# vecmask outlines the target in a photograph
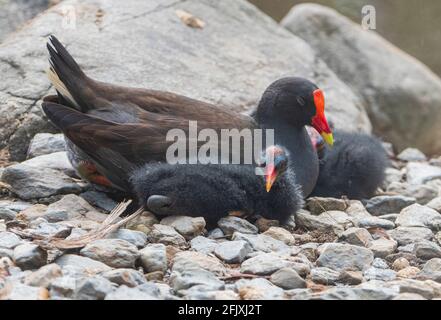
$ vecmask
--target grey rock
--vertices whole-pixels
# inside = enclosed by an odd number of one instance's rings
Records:
[[[339,240],[345,242],[349,244],[366,247],[369,247],[373,239],[371,235],[366,229],[362,228],[349,228],[341,234]]]
[[[371,241],[369,248],[374,254],[374,256],[380,258],[384,258],[389,255],[393,253],[394,253],[397,248],[398,242],[392,239],[390,239],[381,238]]]
[[[242,299],[249,300],[267,300],[282,299],[284,296],[284,290],[281,288],[273,284],[269,281],[263,278],[257,278],[250,280],[246,279],[242,279],[236,282],[234,285],[236,289],[241,295]]]
[[[432,242],[428,241],[420,241],[414,245],[413,252],[413,253],[416,257],[421,259],[424,260],[429,260],[433,258],[441,258],[441,247],[436,244]]]
[[[10,259],[13,259],[13,251],[12,249],[0,248],[0,258],[6,257]]]
[[[92,276],[94,277],[89,277],[80,281],[79,282],[74,293],[74,299],[79,300],[102,300],[110,293],[114,290],[114,288],[111,282],[105,278],[100,276]]]
[[[371,215],[366,209],[361,201],[357,200],[349,200],[347,209],[345,211],[350,217],[356,219],[367,218],[371,217]]]
[[[8,221],[13,220],[14,220],[17,214],[17,212],[7,208],[2,207],[4,208],[0,208],[0,220]]]
[[[397,155],[397,159],[408,162],[417,161],[425,161],[428,159],[427,158],[420,150],[413,148],[407,148],[405,149]]]
[[[3,208],[4,208],[17,212],[17,213],[26,209],[32,206],[32,204],[27,202],[21,201],[0,200],[0,207]],[[0,174],[1,176],[1,172]]]
[[[363,98],[376,132],[390,142],[399,150],[412,145],[428,153],[435,153],[440,150],[441,144],[434,142],[439,133],[435,119],[440,113],[435,106],[441,103],[441,82],[438,77],[425,66],[388,42],[376,33],[369,30],[363,30],[359,23],[355,23],[332,9],[315,4],[302,4],[294,7],[281,22],[286,28],[309,43],[335,73]],[[428,99],[424,96],[426,92],[438,92]],[[421,115],[422,109],[427,110],[427,114]],[[406,79],[406,81],[396,81],[392,79]],[[396,112],[398,105],[400,112]],[[411,79],[406,77],[411,74]],[[408,127],[412,122],[412,128]],[[424,132],[419,128],[425,128]]]
[[[120,268],[118,269],[110,270],[103,273],[101,275],[108,280],[118,285],[125,285],[129,287],[135,287],[142,284],[146,283],[146,280],[143,274],[137,270],[125,268]]]
[[[431,240],[433,237],[433,233],[429,228],[421,227],[399,227],[392,230],[386,231],[390,237],[398,242],[398,245],[405,245],[417,242],[421,240]]]
[[[419,275],[418,275],[420,278],[433,280],[441,283],[441,259],[439,258],[433,258],[425,263]]]
[[[426,300],[424,297],[418,294],[412,293],[401,293],[394,298],[391,300],[404,300],[408,301],[409,300]]]
[[[13,192],[23,199],[28,200],[48,197],[53,195],[71,193],[78,193],[82,190],[81,186],[63,173],[57,170],[46,168],[36,168],[21,164],[17,164],[7,167],[4,171],[1,177],[2,181],[10,185]]]
[[[85,257],[77,255],[71,254],[66,254],[54,260],[59,266],[63,269],[68,266],[74,266],[82,272],[86,272],[89,274],[95,274],[107,271],[112,268],[101,262]]]
[[[262,253],[252,258],[245,260],[241,265],[241,269],[240,269],[242,273],[247,273],[259,275],[268,275],[274,273],[274,272],[286,267],[290,267],[291,265],[290,261],[285,260],[278,255],[273,253]]]
[[[106,216],[104,214],[102,219],[93,219],[97,216],[92,213],[96,212],[94,208],[86,201],[82,198],[74,194],[70,194],[62,197],[60,200],[53,203],[48,206],[46,211],[43,216],[47,220],[50,222],[56,222],[68,220],[73,220],[77,219],[90,218],[90,220],[99,220],[96,222],[101,222]]]
[[[379,217],[372,217],[356,219],[355,218],[354,222],[358,227],[363,228],[380,228],[388,230],[395,228],[395,223],[380,217],[384,217],[385,216],[381,216]]]
[[[57,152],[65,151],[66,147],[64,138],[63,134],[39,133],[34,136],[31,141],[27,153],[27,158],[32,158],[38,156],[49,154]]]
[[[293,235],[289,231],[284,228],[280,227],[273,226],[266,230],[263,234],[271,237],[277,240],[279,240],[288,245],[292,245],[295,244],[295,239]]]
[[[424,163],[411,162],[406,165],[407,173],[407,181],[411,184],[417,185],[420,184],[424,184],[432,180],[441,178],[441,167],[434,166]]]
[[[134,288],[130,288],[124,285],[120,286],[120,287],[106,295],[105,300],[157,300],[158,298],[152,295],[147,292],[142,291],[141,289],[137,287]]]
[[[301,288],[306,288],[306,283],[304,279],[293,269],[289,268],[282,268],[271,275],[270,280],[273,284],[286,290],[296,289]]]
[[[394,223],[396,220],[399,214],[397,213],[393,214],[388,214],[377,217],[380,219],[389,221]],[[379,224],[378,227],[381,227]],[[383,229],[387,229],[389,228],[385,228]],[[395,223],[394,226],[395,228]],[[385,226],[387,225],[382,225]]]
[[[326,211],[345,211],[347,207],[347,205],[345,201],[341,199],[329,198],[316,197],[312,197],[307,199],[306,208],[314,215],[318,215]]]
[[[80,194],[80,196],[90,204],[101,209],[106,211],[109,212],[115,208],[117,204],[118,203],[108,197],[105,193],[96,191],[87,191],[85,192]]]
[[[14,282],[11,286],[11,288],[6,297],[7,300],[39,300],[44,299],[45,293],[47,293],[46,289],[26,285],[19,282]]]
[[[415,204],[410,206],[403,209],[400,213],[398,217],[395,222],[397,226],[406,227],[426,227],[432,230],[436,231],[441,230],[441,214],[434,210],[425,206],[422,206],[418,204]]]
[[[363,273],[359,271],[355,271],[345,270],[341,272],[340,272],[339,276],[337,280],[338,283],[350,285],[357,285],[363,282],[364,281],[363,274]]]
[[[14,261],[17,266],[24,270],[35,269],[41,267],[47,263],[47,253],[41,248],[38,245],[29,243],[23,243],[14,248]]]
[[[126,229],[118,229],[107,236],[107,238],[112,239],[119,239],[124,240],[140,248],[144,247],[147,243],[147,237],[143,232]]]
[[[62,276],[62,271],[60,267],[56,264],[52,263],[44,266],[37,270],[26,276],[24,283],[27,285],[39,287],[44,287],[49,288],[52,282],[57,278]]]
[[[434,297],[435,293],[433,288],[422,281],[411,279],[401,279],[403,280],[399,280],[391,282],[387,285],[389,286],[398,288],[398,289],[400,293],[417,294],[425,298],[426,299],[431,299]]]
[[[77,288],[77,283],[78,279],[72,276],[60,276],[62,277],[58,277],[51,282],[50,287],[50,294],[52,299],[56,297],[74,298],[73,297],[74,293]]]
[[[427,202],[426,206],[437,211],[437,212],[441,213],[441,197],[437,197],[433,199],[428,203]]]
[[[323,250],[317,260],[317,266],[327,267],[339,271],[347,269],[354,270],[362,270],[366,269],[370,266],[373,261],[374,257],[372,252],[368,249],[362,247],[346,244],[330,243],[325,245]]]
[[[0,232],[0,248],[12,249],[14,248],[21,243],[22,240],[15,234],[11,232],[3,231],[5,232]]]
[[[373,267],[381,269],[387,269],[389,268],[387,263],[384,259],[380,258],[375,258],[372,264],[372,268]]]
[[[203,217],[174,216],[168,216],[170,217],[163,218],[160,223],[166,225],[170,226],[176,229],[186,240],[190,240],[195,237],[202,234],[205,228],[206,223]]]
[[[391,281],[395,279],[396,279],[396,272],[390,269],[385,269],[381,268],[371,267],[364,272],[364,278],[369,281],[372,280]]]
[[[224,288],[224,283],[220,280],[212,273],[204,269],[200,268],[193,268],[191,269],[182,271],[182,272],[173,271],[170,277],[170,284],[175,291],[182,294],[181,291],[196,287],[198,291],[207,291],[220,290]]]
[[[183,247],[187,245],[185,238],[176,231],[173,227],[165,225],[159,224],[154,224],[152,229],[148,236],[150,242],[157,242],[162,243],[166,245],[174,245],[179,247]]]
[[[70,234],[71,230],[71,228],[67,226],[55,223],[41,222],[43,223],[39,223],[37,228],[33,230],[32,231],[32,235],[33,234],[44,237],[48,237],[65,238]]]
[[[390,288],[380,287],[375,288],[343,287],[335,287],[337,288],[332,288],[321,293],[318,297],[318,299],[323,300],[390,300],[399,294],[397,291]]]
[[[344,219],[349,224],[349,216],[343,216],[344,212],[336,211],[326,212],[323,213],[318,216],[311,215],[310,213],[304,210],[300,210],[297,214],[297,221],[298,225],[303,227],[309,230],[327,231],[332,231],[337,234],[344,231],[344,225],[340,224],[338,220],[334,219],[334,213],[339,212],[339,216]]]
[[[214,228],[208,232],[208,238],[212,239],[216,239],[223,238],[226,236],[220,228]]]
[[[215,249],[214,253],[218,258],[227,263],[242,263],[246,256],[254,250],[252,248],[248,242],[241,240],[236,241],[226,241],[218,244]]]
[[[406,258],[402,257],[397,259],[393,262],[392,267],[395,271],[399,271],[406,268],[410,266],[410,264],[408,260]]]
[[[384,189],[385,189],[392,183],[400,183],[403,179],[403,172],[397,169],[388,167],[390,168],[388,168],[385,169],[385,174]]]
[[[191,248],[196,251],[201,252],[199,253],[209,254],[214,252],[214,250],[218,244],[216,241],[202,236],[197,236],[190,241]]]
[[[254,235],[250,234],[246,234],[235,232],[233,235],[232,240],[242,240],[248,242],[255,251],[270,252],[276,252],[285,251],[289,250],[289,246],[284,243],[269,236],[262,234]]]
[[[172,261],[172,271],[176,271],[181,273],[187,270],[200,268],[211,272],[217,276],[221,276],[225,275],[227,271],[225,267],[216,257],[208,256],[204,254],[197,252],[187,251],[177,252]]]
[[[372,215],[376,216],[380,216],[385,214],[394,213],[399,213],[402,209],[411,205],[416,202],[416,198],[407,197],[399,195],[394,196],[380,196],[374,197],[368,200],[366,204],[366,208]]]
[[[151,272],[158,271],[165,272],[167,269],[167,259],[166,248],[164,244],[150,244],[146,246],[146,247],[139,251],[140,257],[139,255],[139,260],[141,265],[146,272]]]
[[[225,235],[231,235],[235,232],[239,232],[245,234],[257,234],[258,232],[258,228],[246,220],[233,216],[230,216],[222,218],[218,221],[218,225]]]
[[[126,268],[134,267],[135,262],[138,258],[140,254],[139,253],[136,246],[132,244],[127,241],[119,239],[98,239],[100,240],[95,240],[86,245],[80,252],[83,256],[99,261],[100,261],[112,267],[117,268]]]
[[[231,290],[204,291],[202,292],[200,291],[188,292],[192,290],[188,290],[185,294],[185,299],[192,300],[238,300],[240,299],[239,295],[235,292]]]
[[[325,267],[318,267],[312,269],[310,274],[311,280],[315,282],[316,283],[326,285],[335,285],[339,279],[340,273],[341,272]]]
[[[70,177],[76,177],[75,172],[71,164],[68,159],[67,152],[63,151],[61,152],[57,152],[39,156],[26,160],[20,164],[35,168],[46,168],[51,169],[58,170]]]
[[[65,29],[61,40],[71,51],[86,73],[99,80],[130,86],[145,87],[171,91],[226,106],[232,106],[238,112],[256,105],[261,94],[268,85],[276,79],[293,73],[313,80],[321,87],[326,88],[327,113],[334,118],[337,125],[345,126],[353,130],[370,131],[370,123],[358,97],[324,64],[306,42],[291,34],[246,1],[198,2],[183,3],[172,1],[153,0],[147,4],[134,0],[124,2],[113,0],[98,4],[90,0],[82,0],[74,4],[72,9],[80,13],[84,6],[105,12],[105,19],[97,23],[95,15],[77,15],[75,30]],[[4,79],[0,88],[1,114],[11,114],[0,122],[0,133],[1,149],[9,141],[14,159],[22,159],[25,155],[31,137],[38,132],[47,132],[49,126],[36,104],[50,89],[49,83],[43,72],[48,66],[46,59],[47,53],[40,36],[51,34],[62,24],[64,17],[57,13],[62,9],[61,4],[50,9],[29,23],[27,27],[16,34],[14,41],[4,44],[0,51],[0,59],[7,63],[2,63],[0,71]],[[193,12],[210,25],[202,30],[193,30],[181,22],[175,13],[177,9]],[[121,53],[121,48],[127,48],[135,44],[143,55],[142,59],[133,51]],[[229,43],[229,49],[219,52],[218,43]],[[91,43],[101,43],[89,51],[83,50]],[[164,56],[180,57],[164,63]],[[157,41],[165,34],[169,35],[167,41]],[[125,29],[127,36],[120,38],[120,31]],[[147,29],[151,31],[144,37],[138,37]],[[197,84],[191,83],[196,76],[200,79]],[[148,76],[138,70],[150,70]],[[297,59],[290,59],[295,52]],[[20,121],[9,121],[20,118],[24,120]],[[173,75],[167,71],[174,69]],[[24,88],[23,83],[31,84]]]

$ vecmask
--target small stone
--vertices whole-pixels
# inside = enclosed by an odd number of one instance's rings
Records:
[[[161,271],[155,271],[153,272],[147,273],[144,275],[146,280],[149,281],[162,281],[164,277],[164,273]]]
[[[332,231],[337,234],[343,232],[346,226],[352,223],[351,222],[349,217],[346,213],[338,211],[333,211],[325,212],[317,216],[312,215],[307,211],[303,210],[299,210],[297,214],[297,219],[298,225],[307,229],[308,230],[315,230],[329,232],[327,231]]]
[[[432,242],[428,241],[422,241],[415,244],[413,251],[417,258],[419,258],[423,260],[429,260],[433,258],[441,258],[441,247]]]
[[[123,285],[111,292],[106,295],[105,300],[158,300],[158,297],[155,296],[150,293],[142,291],[143,290],[139,288],[141,287],[130,288],[124,285]]]
[[[250,280],[246,279],[241,279],[234,284],[239,295],[242,300],[267,300],[282,299],[284,296],[284,290],[281,288],[273,284],[269,281],[263,278],[258,278]]]
[[[14,248],[21,243],[22,240],[16,235],[14,233],[5,231],[7,232],[0,232],[0,248],[12,249]]]
[[[397,277],[400,278],[414,278],[419,274],[421,270],[419,268],[411,266],[410,266],[402,269],[397,272]]]
[[[433,199],[428,203],[427,202],[426,206],[432,209],[438,211],[436,212],[441,213],[441,197],[437,197]]]
[[[370,213],[368,212],[361,201],[355,200],[350,200],[348,201],[349,205],[345,211],[350,217],[358,219],[371,217]]]
[[[28,148],[27,155],[27,159],[42,155],[50,154],[56,152],[65,151],[66,146],[63,134],[39,133],[37,133],[32,139]]]
[[[62,276],[56,278],[51,282],[50,287],[50,292],[51,298],[58,297],[72,298],[75,291],[77,287],[77,279],[71,276]]]
[[[392,213],[396,213],[400,212],[404,208],[410,206],[416,202],[416,198],[407,197],[399,195],[394,196],[380,196],[374,197],[367,201],[366,206],[367,211],[371,214],[375,216],[380,216],[386,214]]]
[[[394,253],[397,248],[397,241],[396,241],[392,239],[380,238],[375,240],[371,241],[369,248],[374,254],[375,257],[384,258],[389,255],[393,253]]]
[[[182,235],[183,235],[186,240],[190,240],[195,237],[202,234],[205,228],[206,224],[204,217],[199,217],[193,218],[195,217],[181,216],[170,216],[162,219],[160,223],[166,225],[170,226],[174,228]]]
[[[370,217],[366,218],[354,219],[355,223],[355,225],[361,228],[367,228],[365,229],[372,228],[380,228],[388,230],[395,228],[395,223],[385,219],[377,217]],[[383,217],[385,216],[380,216]]]
[[[158,219],[151,213],[146,211],[145,210],[142,214],[127,223],[126,228],[133,230],[141,231],[142,232],[148,235],[150,232],[153,226],[154,225],[159,223]]]
[[[392,300],[426,300],[424,297],[418,294],[412,293],[400,293],[400,294],[393,298]]]
[[[11,288],[6,297],[7,300],[44,300],[48,299],[49,295],[48,291],[45,288],[29,286],[18,282],[16,282],[11,285]]]
[[[173,227],[165,225],[159,224],[154,224],[151,231],[148,235],[149,241],[155,243],[155,242],[162,243],[166,245],[174,245],[179,247],[183,247],[187,245],[185,238],[176,231]]]
[[[13,251],[12,249],[0,248],[0,258],[6,257],[12,259],[13,259]]]
[[[24,270],[36,269],[41,267],[47,263],[47,253],[42,249],[38,245],[29,243],[25,243],[17,246],[14,250],[14,261],[17,266]]]
[[[366,247],[369,247],[373,239],[371,235],[366,229],[360,228],[349,228],[341,234],[339,240],[354,245]]]
[[[435,237],[434,237],[436,241],[437,241],[440,246],[441,244],[441,231],[440,231],[436,233]]]
[[[36,229],[32,230],[32,234],[47,238],[50,237],[61,238],[65,238],[70,234],[71,230],[72,229],[68,227],[60,224],[45,222],[43,222],[37,225],[39,226]]]
[[[379,258],[375,258],[372,264],[372,268],[373,267],[381,269],[387,269],[389,268],[387,262],[383,259]]]
[[[427,299],[432,299],[434,296],[434,289],[430,286],[421,281],[410,279],[402,279],[400,280],[394,281],[388,284],[389,286],[394,287],[398,287],[400,293],[407,293],[418,294],[422,296]]]
[[[82,198],[78,196],[73,194],[63,196],[60,200],[49,205],[43,217],[50,222],[56,222],[68,220],[80,219],[86,217],[88,213],[96,211],[89,203]],[[96,221],[101,223],[102,221]],[[104,219],[106,216],[104,214]]]
[[[441,178],[441,167],[434,166],[424,163],[411,162],[406,165],[407,173],[407,179],[408,183],[416,185],[424,184],[432,180]]]
[[[437,231],[441,229],[441,214],[434,210],[425,206],[422,206],[418,204],[414,204],[410,206],[403,209],[400,213],[396,221],[396,225],[402,227],[426,227],[432,230]]]
[[[283,228],[279,227],[270,227],[268,230],[263,233],[264,234],[271,237],[275,239],[283,242],[288,245],[294,245],[295,243],[295,239],[293,235],[290,232]]]
[[[119,285],[125,285],[129,287],[135,287],[142,284],[146,283],[146,280],[143,274],[137,270],[124,268],[120,268],[118,269],[111,270],[102,274],[103,277],[110,281]]]
[[[405,245],[417,242],[423,240],[431,240],[433,237],[433,233],[429,228],[421,227],[398,227],[398,228],[391,230],[387,232],[389,236],[398,242],[398,245]]]
[[[79,253],[84,256],[104,263],[112,267],[117,268],[127,268],[134,267],[135,262],[139,256],[139,253],[136,246],[132,244],[127,241],[119,239],[100,239],[91,242],[84,247]]]
[[[327,267],[339,271],[347,269],[354,270],[359,270],[361,271],[368,268],[373,261],[374,257],[373,253],[368,249],[362,247],[346,244],[330,243],[326,244],[317,261],[317,266]]]
[[[256,220],[254,224],[258,229],[260,233],[264,233],[266,231],[271,227],[278,227],[279,225],[279,221],[275,220],[271,220],[261,217],[260,218]],[[294,229],[295,227],[295,221],[294,223]]]
[[[343,270],[339,275],[337,281],[339,283],[347,285],[357,285],[363,282],[364,278],[362,272],[358,271]]]
[[[32,221],[43,217],[46,212],[47,208],[47,206],[43,204],[35,204],[21,211],[17,216],[17,218],[26,221]]]
[[[262,234],[254,235],[250,234],[246,234],[235,232],[232,238],[233,241],[238,240],[244,240],[250,244],[254,251],[271,252],[287,251],[290,248],[286,244],[269,236]]]
[[[368,288],[360,287],[335,287],[327,290],[319,294],[317,298],[321,300],[389,300],[395,297],[399,293],[395,290],[390,288],[378,287],[366,287]]]
[[[103,300],[106,296],[114,290],[114,288],[111,282],[105,278],[100,276],[92,276],[94,277],[89,277],[83,280],[79,281],[78,285],[74,293],[74,298],[77,300]]]
[[[61,152],[56,152],[45,155],[38,156],[27,160],[20,163],[23,165],[35,168],[46,168],[55,170],[65,174],[70,177],[76,177],[75,171],[72,166],[68,158],[67,152],[63,151]]]
[[[42,287],[49,288],[52,282],[57,278],[62,276],[62,272],[60,267],[56,264],[52,263],[44,266],[37,270],[26,276],[24,283],[27,285],[38,287]]]
[[[107,271],[111,269],[109,266],[101,262],[85,257],[77,255],[71,254],[66,254],[55,260],[55,263],[63,269],[66,267],[73,266],[83,273],[91,274],[95,274]]]
[[[72,180],[72,179],[62,172],[57,170],[46,168],[39,168],[33,167],[23,164],[18,164],[7,167],[4,171],[1,177],[2,181],[10,185],[11,186],[11,190],[21,198],[26,200],[44,198],[59,194],[78,193],[82,190],[81,186]]]
[[[315,282],[316,283],[326,285],[335,285],[339,278],[340,274],[340,272],[334,270],[326,267],[318,267],[312,269],[310,274],[311,280]]]
[[[177,252],[174,257],[172,263],[172,271],[176,271],[181,273],[186,270],[189,270],[193,268],[201,268],[213,273],[217,276],[222,276],[226,274],[226,268],[216,257],[208,256],[198,252],[188,251]]]
[[[415,161],[425,161],[428,159],[427,158],[420,150],[413,148],[406,148],[398,155],[397,156],[397,157],[399,160],[408,162]]]
[[[231,235],[235,232],[239,232],[245,234],[257,234],[258,232],[258,228],[246,220],[233,216],[230,216],[222,218],[218,221],[218,225],[225,235]]]
[[[186,292],[185,299],[192,300],[239,300],[239,295],[235,292],[231,290],[226,290],[218,291],[220,290],[216,290],[212,291],[204,291]]]
[[[399,215],[398,213],[396,214],[389,214],[383,215],[378,217],[378,219],[385,220],[395,223],[396,220]],[[385,229],[389,229],[388,228],[384,228],[384,226],[377,225],[377,227],[381,227]],[[389,228],[391,229],[395,228],[395,224],[393,228]]]
[[[131,243],[137,247],[140,248],[144,247],[147,243],[147,235],[143,233],[144,232],[127,229],[118,229],[107,236],[106,238],[111,239],[119,239],[124,240],[130,243]]]
[[[112,211],[116,206],[118,203],[107,196],[105,193],[96,191],[86,191],[88,192],[81,193],[79,196],[85,200],[90,204],[108,212]]]
[[[371,267],[365,271],[363,275],[365,279],[369,281],[372,280],[391,281],[395,279],[396,277],[396,272],[390,269],[379,268],[373,267]]]
[[[395,182],[401,182],[403,179],[403,174],[401,171],[394,168],[390,168],[390,167],[385,169],[385,186],[387,186]]]
[[[271,275],[270,280],[273,284],[286,290],[301,288],[306,288],[306,284],[305,280],[301,277],[299,275],[294,269],[288,268],[282,268]]]
[[[158,243],[160,244],[150,244],[146,246],[146,247],[139,251],[140,256],[139,259],[141,265],[146,272],[151,272],[158,271],[165,272],[167,269],[167,261],[166,248],[164,244]]]
[[[204,254],[208,254],[213,253],[215,249],[218,244],[216,241],[202,236],[197,236],[190,241],[191,248],[194,250]]]
[[[16,218],[17,212],[7,208],[1,208],[0,206],[0,220],[8,221],[13,220]]]
[[[435,280],[433,281],[440,282],[441,284],[441,258],[433,258],[425,263],[421,272],[418,276],[424,279]]]
[[[259,275],[268,275],[273,273],[276,271],[286,267],[290,267],[290,262],[281,258],[281,257],[276,254],[272,253],[262,253],[252,258],[245,260],[241,265],[241,269],[240,269],[242,273],[247,273]]]
[[[214,252],[217,257],[227,263],[233,264],[236,263],[242,263],[246,256],[254,250],[252,248],[247,241],[239,240],[237,241],[226,241],[219,244],[216,247]]]
[[[200,268],[192,268],[181,272],[173,271],[170,277],[170,284],[175,291],[179,293],[181,291],[196,287],[198,291],[207,291],[220,290],[224,288],[224,284],[221,280],[217,279],[214,274],[204,269]]]
[[[5,232],[7,229],[6,225],[4,220],[0,220],[0,232]]]
[[[410,266],[410,265],[409,261],[405,258],[402,257],[397,259],[393,262],[392,267],[395,271],[399,271]]]
[[[347,205],[345,201],[341,199],[330,198],[316,197],[312,197],[307,199],[306,208],[314,215],[318,215],[326,211],[345,211],[347,207]]]
[[[224,239],[226,237],[222,230],[219,228],[215,228],[208,232],[208,238],[213,239]]]

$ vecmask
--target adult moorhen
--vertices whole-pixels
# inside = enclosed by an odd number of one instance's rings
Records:
[[[289,156],[286,150],[278,146],[270,146],[263,154],[259,166],[264,169],[264,175],[256,175],[254,165],[186,165],[159,163],[149,163],[131,173],[130,183],[141,205],[159,216],[175,215],[202,216],[211,224],[215,223],[222,217],[240,212],[245,216],[259,215],[272,220],[278,220],[283,223],[300,209],[303,203],[303,198],[300,188],[296,183],[294,171],[288,166]]]
[[[296,173],[304,195],[307,196],[315,185],[318,174],[318,160],[304,127],[310,124],[320,132],[328,143],[332,144],[332,136],[324,112],[324,100],[322,91],[315,85],[306,79],[293,77],[277,80],[265,91],[253,117],[231,111],[222,107],[167,92],[123,87],[95,81],[86,76],[72,57],[55,37],[51,35],[48,45],[51,67],[48,73],[50,79],[57,91],[57,96],[49,96],[44,99],[43,109],[47,116],[67,137],[69,158],[77,171],[85,178],[95,183],[115,187],[121,190],[129,190],[130,186],[128,182],[130,173],[134,168],[153,161],[165,161],[167,148],[173,143],[167,140],[166,136],[170,129],[181,129],[187,132],[189,119],[198,121],[198,129],[211,128],[218,132],[222,129],[234,129],[253,128],[275,129],[275,143],[284,146],[291,154],[291,166]]]

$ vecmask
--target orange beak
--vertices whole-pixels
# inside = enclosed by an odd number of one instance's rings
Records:
[[[265,173],[266,181],[266,190],[268,193],[271,189],[277,177],[277,172],[275,168],[274,164],[268,164],[266,170],[266,175]]]
[[[333,137],[332,132],[328,124],[324,111],[325,104],[324,97],[322,90],[318,89],[313,92],[314,101],[316,109],[316,114],[312,120],[312,125],[320,134],[328,145],[332,146],[334,141],[333,142]]]

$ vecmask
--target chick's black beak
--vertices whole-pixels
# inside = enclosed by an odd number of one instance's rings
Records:
[[[165,208],[170,206],[172,202],[172,199],[168,197],[160,195],[153,195],[148,198],[147,203],[147,208],[151,211],[155,213],[158,213]]]

